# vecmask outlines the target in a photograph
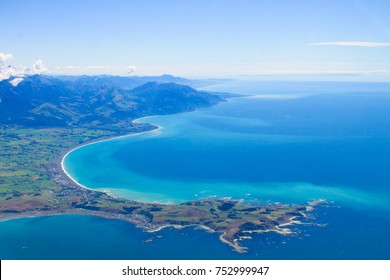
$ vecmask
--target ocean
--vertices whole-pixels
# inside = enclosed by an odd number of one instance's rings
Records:
[[[390,259],[390,253],[390,142],[390,84],[381,83],[231,81],[223,84],[208,86],[205,90],[237,93],[244,95],[212,107],[181,114],[149,117],[138,120],[161,126],[158,130],[88,145],[70,152],[64,160],[65,169],[77,182],[89,188],[105,191],[113,195],[143,201],[166,203],[176,203],[208,197],[227,197],[244,200],[248,204],[289,203],[300,204],[324,198],[328,203],[318,207],[313,213],[319,225],[295,225],[296,235],[283,236],[273,233],[256,235],[242,243],[249,248],[247,254],[239,254],[218,240],[218,236],[196,228],[168,229],[155,233],[147,233],[126,222],[86,216],[58,216],[11,220],[0,223],[0,258],[5,259],[241,259]]]

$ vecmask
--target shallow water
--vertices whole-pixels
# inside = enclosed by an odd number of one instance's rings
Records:
[[[353,207],[389,207],[390,165],[390,100],[386,92],[372,96],[359,93],[342,93],[329,95],[320,94],[301,97],[274,94],[275,98],[257,96],[232,99],[217,106],[183,114],[143,118],[141,122],[148,122],[162,126],[160,130],[99,143],[81,148],[69,154],[64,161],[67,171],[80,183],[88,187],[107,191],[115,195],[139,200],[172,203],[213,196],[244,199],[249,203],[285,202],[300,203],[315,199],[325,199]]]
[[[162,126],[161,130],[98,143],[75,150],[65,158],[64,163],[67,171],[80,183],[88,187],[106,191],[115,195],[139,200],[172,203],[212,196],[244,199],[248,203],[260,204],[280,202],[287,203],[305,203],[314,199],[325,199],[332,203],[320,207],[313,213],[324,227],[300,226],[296,228],[299,234],[287,237],[274,234],[254,235],[252,240],[243,241],[250,248],[247,254],[238,254],[218,240],[218,235],[188,228],[183,230],[167,229],[153,235],[144,232],[125,222],[108,220],[94,217],[70,216],[13,220],[0,223],[0,241],[0,258],[5,258],[154,259],[236,259],[390,259],[390,242],[388,236],[390,229],[390,101],[390,86],[386,84],[362,83],[312,83],[253,82],[235,82],[207,87],[209,89],[256,95],[248,97],[235,98],[213,107],[176,115],[148,117],[141,120]],[[151,242],[143,242],[158,235],[164,236]]]

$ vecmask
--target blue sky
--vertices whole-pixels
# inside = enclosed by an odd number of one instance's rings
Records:
[[[315,0],[275,1],[255,0],[225,1],[206,0],[157,1],[151,0],[95,1],[38,1],[0,0],[0,23],[2,27],[0,38],[0,53],[4,64],[31,66],[39,59],[45,71],[56,74],[112,74],[127,75],[129,65],[136,75],[159,75],[165,73],[190,77],[227,77],[245,75],[262,75],[355,74],[386,80],[390,73],[390,1],[362,0]]]

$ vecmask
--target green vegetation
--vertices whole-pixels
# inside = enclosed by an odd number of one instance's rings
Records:
[[[212,93],[197,91],[191,87],[170,83],[161,84],[151,82],[129,89],[128,79],[99,77],[61,80],[52,77],[35,75],[27,77],[16,87],[5,81],[0,81],[0,122],[3,126],[0,130],[0,220],[20,217],[63,214],[84,214],[126,220],[152,232],[170,226],[180,227],[189,226],[199,226],[221,234],[221,240],[240,252],[245,251],[238,242],[243,238],[248,238],[247,234],[254,232],[275,231],[282,234],[292,233],[283,227],[294,222],[293,218],[304,217],[308,209],[304,206],[248,206],[232,200],[207,199],[174,205],[165,205],[146,203],[111,197],[108,194],[83,188],[74,183],[61,169],[61,161],[64,154],[72,148],[91,141],[154,129],[152,125],[133,123],[134,118],[150,115],[177,113],[214,105],[224,100],[220,97]],[[163,76],[157,80],[179,79],[175,77]]]
[[[75,129],[3,129],[0,130],[0,181],[1,201],[14,196],[17,191],[22,196],[39,196],[44,194],[48,190],[57,189],[56,183],[52,180],[47,172],[47,166],[63,151],[86,141],[99,138],[114,136],[114,132],[99,130]]]
[[[125,88],[123,79],[119,79],[119,86],[117,77],[111,77],[107,80],[96,77],[85,77],[71,81],[63,81],[54,77],[36,75],[25,77],[22,82],[15,87],[7,80],[0,81],[0,124],[17,125],[27,127],[80,127],[106,129],[123,129],[133,125],[132,120],[149,115],[159,115],[190,111],[200,108],[214,105],[223,101],[218,95],[196,90],[188,86],[172,83],[166,83],[148,82],[131,89]],[[163,78],[157,80],[168,80]]]
[[[33,129],[21,128],[1,128],[0,134],[0,220],[18,217],[61,214],[86,214],[126,220],[148,230],[157,230],[169,226],[181,227],[186,226],[201,226],[210,230],[221,233],[221,240],[232,246],[236,251],[244,252],[245,248],[240,246],[239,241],[250,233],[257,232],[275,231],[282,234],[287,234],[292,232],[280,226],[293,222],[293,218],[305,216],[306,206],[248,206],[232,200],[223,200],[207,199],[174,205],[165,205],[145,203],[122,199],[114,198],[104,193],[85,189],[74,184],[61,170],[60,163],[63,155],[71,148],[85,142],[122,135],[131,131],[118,131],[77,128],[72,129],[68,128]],[[132,128],[132,132],[150,129],[149,125],[141,125]]]

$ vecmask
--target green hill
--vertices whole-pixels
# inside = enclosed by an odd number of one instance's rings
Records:
[[[27,127],[84,127],[107,128],[124,127],[130,125],[135,118],[150,115],[175,113],[194,110],[203,107],[214,105],[224,100],[215,94],[198,91],[188,86],[174,83],[166,83],[148,82],[132,89],[125,89],[122,83],[119,87],[115,85],[116,78],[112,78],[111,82],[103,83],[98,79],[95,84],[92,79],[85,77],[73,80],[62,80],[48,76],[33,75],[27,77],[15,87],[8,80],[0,81],[0,123],[7,125],[19,125]],[[104,81],[110,81],[108,75]],[[84,80],[89,82],[80,82]]]

